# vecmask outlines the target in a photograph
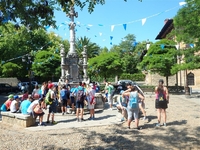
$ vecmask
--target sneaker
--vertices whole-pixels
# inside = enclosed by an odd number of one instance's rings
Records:
[[[124,117],[122,117],[121,120],[122,123],[124,121]]]
[[[142,129],[142,127],[138,127],[135,129],[140,130]]]
[[[55,121],[52,122],[53,126],[54,125],[58,123]]]
[[[45,124],[43,123],[39,123],[38,126],[45,126]]]
[[[86,120],[82,118],[79,120],[84,121]]]
[[[164,124],[162,125],[166,127],[167,126],[166,123],[162,123]]]
[[[79,118],[78,117],[76,121],[79,122]]]
[[[113,108],[109,108],[109,110],[113,110]]]
[[[93,117],[89,117],[88,120],[91,120],[92,118]]]
[[[64,112],[61,114],[64,115]]]
[[[156,123],[155,127],[156,125],[156,127],[160,127],[160,123]]]
[[[128,126],[127,129],[130,129],[130,126]]]
[[[143,120],[146,120],[147,119],[145,115],[143,118]]]
[[[72,113],[73,114],[75,114],[74,110]]]
[[[49,121],[45,122],[48,124],[51,122]]]

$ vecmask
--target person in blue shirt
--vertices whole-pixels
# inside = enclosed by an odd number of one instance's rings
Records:
[[[72,87],[70,90],[70,97],[72,109],[72,114],[75,114],[75,99],[77,95],[78,89],[76,87]]]
[[[22,114],[27,115],[28,114],[27,110],[32,102],[33,100],[32,96],[30,94],[28,98],[28,99],[23,101],[20,106],[20,109]]]

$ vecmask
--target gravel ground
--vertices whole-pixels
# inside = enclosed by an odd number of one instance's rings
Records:
[[[126,128],[127,124],[125,123],[119,125],[101,126],[91,127],[73,128],[59,129],[39,131],[32,131],[14,126],[7,125],[0,122],[0,150],[64,150],[85,150],[83,149],[90,150],[132,150],[136,149],[149,150],[177,150],[181,149],[186,150],[200,150],[200,120],[199,105],[190,101],[190,99],[186,99],[179,96],[171,96],[169,107],[167,110],[168,120],[168,127],[163,127],[155,128],[154,124],[156,123],[156,112],[154,106],[154,98],[148,96],[146,99],[146,111],[149,119],[145,121],[141,120],[140,124],[144,129],[137,131],[139,130],[134,129],[134,121],[131,125],[131,129]]]

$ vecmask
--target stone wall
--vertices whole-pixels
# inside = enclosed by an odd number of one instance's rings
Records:
[[[0,83],[7,83],[13,86],[17,86],[20,81],[16,78],[0,78]]]

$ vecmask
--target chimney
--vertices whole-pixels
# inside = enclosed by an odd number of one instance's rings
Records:
[[[165,25],[169,19],[165,19],[164,22]]]

